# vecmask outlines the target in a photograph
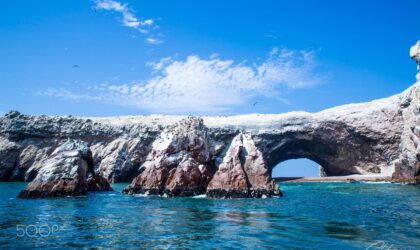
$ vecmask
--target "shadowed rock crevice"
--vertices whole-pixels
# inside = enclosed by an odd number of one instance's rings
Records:
[[[20,147],[18,144],[5,138],[0,138],[0,180],[13,180],[14,178],[13,176],[17,174],[21,171],[20,170],[17,165]]]
[[[239,154],[240,166],[242,167],[242,171],[243,171],[246,183],[246,187],[248,191],[248,196],[250,195],[249,192],[252,187],[251,183],[250,183],[246,169],[249,168],[249,161],[247,161],[248,152],[246,150],[243,146],[240,146],[239,149]]]

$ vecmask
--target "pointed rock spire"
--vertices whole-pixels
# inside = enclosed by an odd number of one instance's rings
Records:
[[[410,48],[410,56],[417,64],[417,69],[418,71],[416,77],[417,81],[420,81],[420,40],[418,40],[417,43]]]

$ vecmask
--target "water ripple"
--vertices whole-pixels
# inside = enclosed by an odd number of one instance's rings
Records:
[[[372,185],[368,183],[291,183],[282,185],[285,197],[277,199],[242,199],[220,200],[201,197],[167,199],[156,196],[147,197],[124,195],[119,191],[127,184],[114,184],[115,192],[103,193],[92,193],[86,196],[62,199],[28,200],[14,199],[24,183],[0,183],[2,190],[0,202],[0,248],[16,248],[118,248],[193,249],[270,249],[274,248],[297,249],[364,249],[379,242],[398,249],[418,249],[420,245],[420,194],[418,187],[387,184]],[[34,225],[28,232],[33,235],[43,224],[50,227],[59,226],[59,230],[53,232],[46,237],[18,236],[18,227]]]

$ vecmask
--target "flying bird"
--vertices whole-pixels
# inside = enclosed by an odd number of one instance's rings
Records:
[[[258,104],[258,102],[254,102],[253,105],[255,108],[256,104]]]
[[[73,68],[78,68],[80,66],[76,64],[74,66],[73,64]]]

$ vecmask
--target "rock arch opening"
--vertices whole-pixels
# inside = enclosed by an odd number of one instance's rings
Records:
[[[292,159],[284,161],[278,164],[272,169],[271,176],[274,178],[284,178],[305,177],[318,177],[321,175],[322,169],[319,164],[309,159],[305,158],[299,158],[297,159]]]
[[[373,157],[368,150],[371,144],[370,142],[357,137],[342,138],[338,135],[334,135],[334,131],[343,130],[339,132],[348,135],[349,133],[347,128],[325,129],[330,127],[326,126],[321,126],[314,130],[310,129],[303,131],[292,131],[274,136],[267,136],[261,140],[261,146],[268,169],[271,171],[278,165],[289,160],[306,158],[321,167],[321,177],[330,176],[344,176],[356,174],[361,174],[358,167],[361,161]]]

